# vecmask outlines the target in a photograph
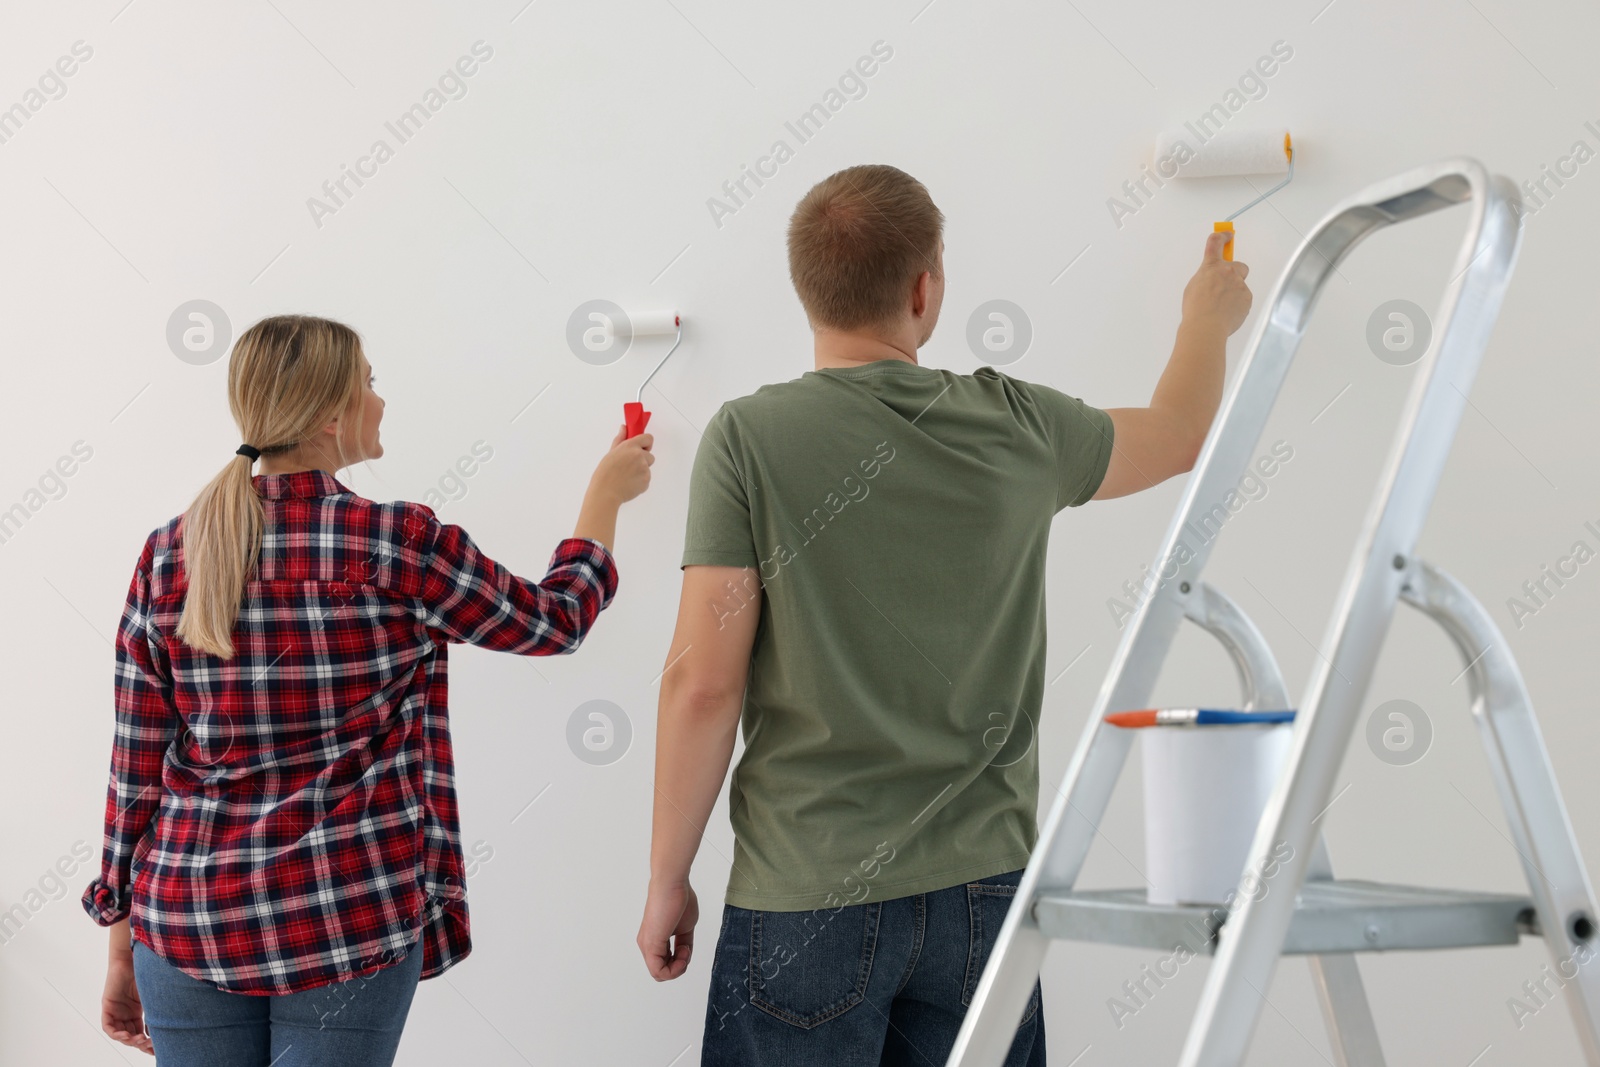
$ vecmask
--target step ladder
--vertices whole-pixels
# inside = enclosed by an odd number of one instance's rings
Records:
[[[1151,571],[1170,570],[1183,531],[1234,488],[1252,456],[1324,283],[1353,248],[1374,230],[1466,202],[1471,221],[1436,317],[1436,340],[1421,362],[1321,647],[1325,649],[1298,706],[1288,701],[1281,673],[1260,632],[1234,602],[1200,580],[1213,541],[1201,545],[1131,617],[957,1037],[947,1067],[1001,1067],[1052,939],[1086,940],[1162,949],[1200,941],[1213,961],[1179,1061],[1180,1067],[1237,1067],[1243,1060],[1279,955],[1306,954],[1339,1067],[1374,1067],[1385,1063],[1354,952],[1514,944],[1523,933],[1543,936],[1557,970],[1595,948],[1596,902],[1521,675],[1501,634],[1477,600],[1457,580],[1413,555],[1522,240],[1519,192],[1511,181],[1462,156],[1415,169],[1371,186],[1336,206],[1300,244],[1260,317],[1230,395],[1207,439]],[[1474,715],[1528,884],[1528,895],[1469,892],[1335,879],[1316,821],[1325,809],[1397,601],[1403,600],[1439,623],[1462,654]],[[1144,890],[1076,891],[1072,888],[1137,732],[1103,723],[1109,712],[1144,708],[1181,621],[1188,618],[1216,637],[1230,653],[1240,676],[1245,708],[1298,708],[1287,762],[1266,805],[1231,909],[1148,904]],[[1588,1064],[1600,1067],[1600,967],[1589,966],[1563,986]],[[1251,882],[1285,841],[1293,850],[1261,893]]]

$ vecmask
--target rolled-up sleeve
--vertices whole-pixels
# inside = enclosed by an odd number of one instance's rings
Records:
[[[172,684],[166,648],[150,623],[150,579],[153,547],[147,540],[128,591],[115,645],[115,729],[107,793],[101,870],[82,896],[84,909],[99,925],[109,926],[127,917],[131,906],[131,866],[142,839],[150,830],[162,793],[162,767],[167,750],[180,733],[183,724],[172,698]]]
[[[615,596],[618,578],[613,555],[597,540],[567,537],[556,546],[543,579],[536,583],[520,578],[481,552],[463,528],[439,522],[430,507],[414,504],[424,547],[424,572],[419,604],[423,624],[448,640],[523,655],[557,655],[575,652],[597,617]]]

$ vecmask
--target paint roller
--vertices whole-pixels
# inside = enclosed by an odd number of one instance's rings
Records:
[[[672,345],[641,384],[635,401],[624,403],[625,437],[630,439],[643,433],[652,413],[645,410],[642,401],[644,389],[676,349],[681,341],[681,317],[674,311],[652,311],[629,317],[623,329],[632,337],[676,335]]]
[[[1206,139],[1187,124],[1183,129],[1165,131],[1158,136],[1155,155],[1157,172],[1165,176],[1187,178],[1263,174],[1286,174],[1283,180],[1222,221],[1214,223],[1214,232],[1234,232],[1233,219],[1289,183],[1293,176],[1294,156],[1289,131],[1283,128],[1260,130],[1219,130]],[[1232,261],[1234,240],[1230,237],[1224,246],[1224,260]],[[1165,164],[1177,164],[1175,176]]]

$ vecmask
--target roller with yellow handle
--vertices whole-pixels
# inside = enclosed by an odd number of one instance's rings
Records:
[[[1294,153],[1289,131],[1282,128],[1259,130],[1220,130],[1205,136],[1190,123],[1181,128],[1164,132],[1157,138],[1155,172],[1165,177],[1189,178],[1284,173],[1284,179],[1222,221],[1214,223],[1214,232],[1234,233],[1233,219],[1290,182],[1294,171]],[[1233,261],[1234,242],[1231,238],[1223,245],[1224,260]]]

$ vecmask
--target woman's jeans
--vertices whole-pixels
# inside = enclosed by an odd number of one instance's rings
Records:
[[[757,912],[726,904],[713,963],[701,1067],[912,1067],[943,1067],[1023,873],[1019,870],[965,884],[906,897],[809,912]],[[1044,1067],[1045,1041],[1040,985],[1036,982],[1004,1067]]]
[[[392,1064],[420,975],[424,952],[419,940],[399,962],[348,980],[289,994],[251,995],[228,992],[189,976],[158,956],[141,941],[134,941],[133,956],[136,983],[159,1067],[305,1067],[322,1064],[340,1067],[387,1067]]]

